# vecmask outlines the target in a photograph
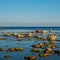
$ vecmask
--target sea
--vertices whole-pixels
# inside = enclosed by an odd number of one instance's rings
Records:
[[[49,35],[47,34],[60,33],[60,27],[0,27],[0,38],[7,38],[4,40],[0,40],[0,48],[4,48],[4,52],[1,52],[0,50],[0,60],[25,60],[24,57],[27,56],[37,56],[37,59],[35,60],[60,60],[60,55],[54,54],[51,55],[46,57],[41,57],[40,58],[39,53],[35,53],[31,52],[32,48],[32,45],[44,42],[46,42],[48,41],[38,40],[35,38],[34,37],[30,39],[28,38],[24,38],[23,41],[18,41],[17,38],[16,38],[12,36],[8,37],[4,36],[2,36],[3,32],[7,32],[10,33],[8,32],[13,33],[26,33],[31,32],[37,30],[44,30],[49,31],[51,28],[53,32],[51,33],[48,32],[46,35],[39,35],[42,37],[46,37]],[[24,51],[20,52],[22,51],[9,52],[5,51],[10,48],[15,48],[13,47],[17,48],[21,48],[20,47],[24,48]],[[54,42],[56,46],[57,45],[60,46],[60,41],[58,42]],[[57,40],[60,40],[60,36],[57,36]],[[12,56],[9,58],[7,58],[3,56]],[[60,48],[56,48],[55,50],[60,50]],[[39,50],[42,50],[40,47]],[[7,45],[8,45],[8,46],[7,47]]]

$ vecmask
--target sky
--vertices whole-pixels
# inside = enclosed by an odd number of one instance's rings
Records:
[[[60,0],[0,0],[0,26],[60,26]]]

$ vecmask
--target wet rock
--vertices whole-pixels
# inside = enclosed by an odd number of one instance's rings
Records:
[[[35,36],[35,38],[40,39],[41,39],[41,36]]]
[[[1,50],[3,53],[4,49],[5,48],[0,48],[0,52]]]
[[[42,53],[38,55],[41,57],[46,57],[50,55],[50,53],[46,53],[42,54]]]
[[[17,33],[15,33],[11,35],[15,36],[13,37],[17,37]]]
[[[9,52],[20,51],[24,51],[24,49],[22,48],[9,48],[9,49],[5,51]]]
[[[36,60],[38,58],[35,56],[27,56],[23,58],[25,58],[25,60]]]
[[[56,50],[58,51],[54,51],[56,54],[60,55],[60,50]]]
[[[30,51],[40,53],[41,51],[35,48],[34,48]]]
[[[0,38],[0,40],[5,40],[5,38]]]
[[[40,33],[40,30],[35,30],[35,33]]]
[[[8,37],[12,35],[11,33],[4,32],[3,35]]]
[[[53,50],[52,49],[48,47],[48,48],[45,49],[46,54],[47,53],[51,53]]]
[[[51,30],[50,28],[49,32],[53,32],[52,28]]]
[[[11,58],[11,56],[9,55],[7,55],[3,57],[7,58]]]
[[[24,51],[24,48],[15,48],[15,51]]]
[[[40,33],[42,34],[46,34],[47,32],[48,31],[41,30]]]
[[[24,35],[23,34],[19,34],[18,33],[17,38],[24,38]]]
[[[43,47],[42,46],[42,44],[34,44],[36,45],[32,45],[32,47],[37,48]]]
[[[48,32],[44,30],[35,30],[35,34],[36,33],[46,34]]]
[[[29,37],[33,37],[33,32],[32,34],[31,32],[26,35]]]
[[[48,37],[48,41],[49,40],[53,41],[56,40],[57,36],[53,35],[48,35],[47,39]]]

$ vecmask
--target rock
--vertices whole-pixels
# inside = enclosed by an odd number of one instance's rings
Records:
[[[42,34],[46,34],[47,32],[48,31],[41,30],[40,34],[41,33]]]
[[[21,48],[9,48],[9,49],[5,51],[10,52],[19,51],[23,51],[25,49]]]
[[[10,48],[5,51],[9,52],[14,52],[15,50],[15,48]]]
[[[49,40],[53,41],[56,40],[57,37],[54,35],[48,35],[47,39],[48,37],[48,41]]]
[[[17,38],[24,38],[24,35],[23,34],[19,34],[18,33]]]
[[[21,48],[15,48],[15,51],[23,51],[25,49]]]
[[[41,36],[35,36],[35,38],[40,39],[41,39]]]
[[[11,58],[11,56],[9,55],[7,55],[3,57],[7,58]]]
[[[17,37],[17,33],[15,33],[11,35],[15,36],[13,37]]]
[[[35,48],[34,48],[30,51],[40,53],[41,51]]]
[[[33,33],[28,33],[28,37],[32,37],[33,35]]]
[[[40,33],[40,31],[39,30],[35,30],[35,33]]]
[[[42,53],[38,55],[41,57],[46,57],[50,55],[50,53],[46,53],[42,54]]]
[[[50,28],[49,32],[53,32],[52,28],[51,30]]]
[[[36,60],[38,58],[35,56],[27,56],[23,58],[25,58],[25,60]]]
[[[0,51],[4,51],[4,48],[0,48]]]
[[[5,40],[5,38],[0,38],[0,40]]]
[[[56,54],[60,55],[60,50],[56,50],[58,51],[54,51]]]
[[[39,44],[34,44],[36,45],[32,45],[32,47],[37,48],[39,48],[43,45]]]
[[[45,52],[47,53],[51,53],[53,50],[52,49],[48,47],[49,48],[46,48]]]

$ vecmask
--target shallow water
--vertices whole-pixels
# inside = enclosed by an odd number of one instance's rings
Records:
[[[5,50],[4,52],[0,52],[0,60],[25,60],[24,57],[27,56],[37,56],[38,57],[37,60],[60,60],[60,56],[59,56],[56,54],[50,55],[52,56],[44,57],[39,57],[39,53],[35,53],[31,52],[32,46],[34,44],[40,43],[45,41],[41,40],[38,40],[34,38],[30,39],[26,38],[23,39],[23,41],[16,41],[18,40],[14,37],[13,36],[9,37],[7,38],[7,37],[4,38],[6,38],[8,39],[4,40],[0,40],[0,48],[4,48]],[[16,33],[14,32],[19,33],[23,32],[21,33],[25,33],[30,32],[35,30],[23,30],[17,29],[19,30],[15,29],[16,30],[11,29],[13,30],[6,30],[0,31],[0,34],[2,34],[2,32],[11,32]],[[6,49],[11,48],[13,47],[20,47],[24,48],[24,51],[22,52],[7,52],[6,53]],[[4,58],[5,55],[10,55],[12,57],[10,58]],[[51,33],[47,33],[46,35],[42,35],[40,36],[45,37],[49,34]],[[60,46],[60,42],[58,43],[59,42],[55,42],[55,44]],[[58,30],[54,30],[54,34],[55,32],[59,32],[60,34],[60,31]],[[57,36],[58,41],[60,38],[60,36]],[[5,37],[3,36],[0,36],[1,37]],[[60,49],[59,47],[57,50]],[[53,34],[53,33],[52,32],[52,34]],[[8,45],[8,46],[7,47],[7,45]]]

